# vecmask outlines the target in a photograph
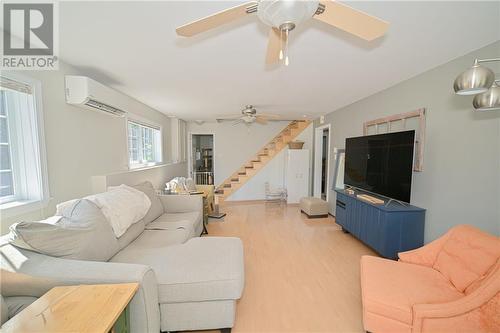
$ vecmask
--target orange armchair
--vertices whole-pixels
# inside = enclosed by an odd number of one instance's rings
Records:
[[[461,225],[453,228],[440,238],[416,250],[399,253],[399,262],[368,256],[361,258],[361,283],[363,307],[363,320],[365,330],[373,333],[386,332],[500,332],[500,239],[471,226]]]

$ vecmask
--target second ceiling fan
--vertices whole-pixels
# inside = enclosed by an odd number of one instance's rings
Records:
[[[387,30],[389,23],[383,20],[370,15],[333,0],[262,0],[249,2],[228,9],[176,28],[177,35],[190,37],[244,17],[248,15],[256,13],[260,20],[271,27],[267,50],[266,63],[271,64],[282,60],[286,66],[289,62],[288,51],[288,41],[289,33],[299,24],[309,19],[314,18],[366,40],[370,41],[384,35]]]

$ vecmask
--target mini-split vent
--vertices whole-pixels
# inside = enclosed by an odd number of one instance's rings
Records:
[[[91,110],[98,110],[108,114],[121,117],[125,115],[126,102],[131,98],[96,81],[84,76],[65,76],[66,92],[66,103]]]
[[[124,116],[126,112],[122,110],[118,109],[114,107],[101,102],[95,100],[89,99],[88,101],[83,104],[87,106],[98,110],[111,114],[115,116],[123,117]]]

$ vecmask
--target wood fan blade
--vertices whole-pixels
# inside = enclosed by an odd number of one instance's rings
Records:
[[[279,56],[282,43],[284,46],[285,38],[285,34],[280,34],[280,30],[276,28],[272,28],[270,31],[269,36],[267,50],[266,60],[266,64],[271,64],[275,63],[279,61]]]
[[[179,27],[176,30],[177,34],[181,36],[188,37],[201,33],[225,24],[243,17],[248,15],[247,8],[251,6],[257,5],[258,2],[252,1],[241,5],[230,8],[198,20],[189,23]]]
[[[256,116],[255,119],[256,122],[260,124],[265,125],[267,124],[267,119],[265,117],[261,116]]]
[[[278,119],[282,117],[280,116],[275,114],[265,113],[259,113],[259,117],[260,116],[267,118],[268,120],[273,119]]]
[[[364,39],[370,41],[384,35],[388,28],[389,23],[383,20],[365,13],[333,0],[328,0],[319,2],[325,6],[324,12],[318,15],[312,17],[333,26]]]

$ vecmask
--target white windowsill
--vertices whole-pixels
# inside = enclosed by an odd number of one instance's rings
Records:
[[[158,168],[168,166],[179,164],[186,163],[186,160],[182,161],[172,161],[165,163],[158,163],[150,165],[146,165],[130,166],[129,164],[129,171],[140,171],[145,170]],[[122,172],[117,172],[120,173]]]
[[[150,164],[143,164],[133,165],[129,165],[129,170],[132,171],[150,169],[152,169],[160,167],[167,165],[166,163],[152,163]]]
[[[43,200],[31,200],[13,201],[1,204],[0,207],[0,213],[3,218],[16,216],[43,209],[48,206],[48,199]]]

